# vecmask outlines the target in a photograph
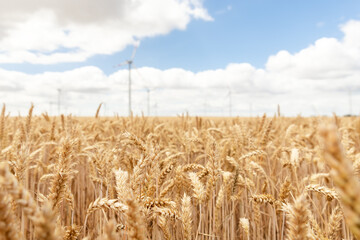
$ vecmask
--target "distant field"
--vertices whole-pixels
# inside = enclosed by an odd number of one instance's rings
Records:
[[[360,240],[360,119],[355,117],[343,118],[334,117],[288,118],[277,116],[249,118],[193,117],[112,117],[32,116],[32,108],[27,117],[6,117],[4,107],[0,119],[0,148],[1,152],[0,169],[0,239],[197,239],[353,239],[356,235]]]

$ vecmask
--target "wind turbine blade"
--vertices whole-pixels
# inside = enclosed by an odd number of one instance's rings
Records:
[[[114,68],[123,66],[128,64],[128,61],[125,61],[121,63],[113,66]]]
[[[130,59],[132,61],[135,57],[138,46],[139,45],[135,45],[133,51],[132,55]]]

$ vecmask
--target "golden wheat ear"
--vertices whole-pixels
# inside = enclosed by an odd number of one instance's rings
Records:
[[[192,231],[192,209],[191,200],[190,196],[186,195],[186,193],[184,193],[182,200],[181,216],[183,228],[183,237],[185,240],[189,240],[191,239]]]
[[[331,168],[331,176],[339,193],[341,202],[343,206],[346,221],[350,229],[356,238],[360,239],[360,184],[358,178],[356,177],[352,168],[352,164],[345,156],[343,148],[341,144],[339,134],[335,125],[328,125],[320,128],[320,135],[322,136],[323,152],[324,159]]]
[[[248,219],[246,218],[240,218],[239,223],[240,226],[244,233],[244,238],[242,239],[250,239],[249,236],[250,223]]]
[[[9,240],[15,240],[22,239],[20,236],[18,227],[20,223],[16,221],[14,213],[12,210],[11,205],[11,200],[8,195],[7,195],[2,191],[0,191],[0,239]]]
[[[309,223],[309,211],[308,204],[306,200],[306,195],[304,194],[298,197],[292,205],[285,205],[284,208],[285,212],[287,212],[288,216],[288,220],[286,224],[287,226],[286,239],[291,240],[305,240],[309,239],[310,231],[308,223]]]
[[[126,212],[127,220],[127,224],[129,227],[128,232],[128,236],[130,240],[145,240],[146,238],[146,228],[144,223],[144,219],[140,216],[140,210],[139,205],[135,200],[129,199],[126,202],[128,209]]]
[[[35,234],[39,240],[56,240],[60,239],[60,234],[57,234],[56,229],[56,217],[54,213],[50,207],[47,201],[42,208],[39,207],[28,190],[21,185],[17,180],[15,176],[11,173],[7,164],[1,161],[0,166],[0,186],[11,195],[13,200],[21,207],[24,214],[26,216],[31,220],[35,227]]]

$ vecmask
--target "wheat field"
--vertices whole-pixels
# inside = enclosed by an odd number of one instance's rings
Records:
[[[182,116],[172,118],[142,117],[100,117],[97,110],[95,117],[84,118],[69,116],[50,117],[46,114],[33,116],[31,107],[27,117],[8,117],[3,105],[0,122],[0,239],[38,239],[42,240],[65,239],[238,239],[300,239],[360,239],[360,119],[356,117],[303,117],[287,118],[279,115],[248,118],[206,118]]]

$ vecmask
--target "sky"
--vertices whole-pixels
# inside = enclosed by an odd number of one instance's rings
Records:
[[[129,72],[126,65],[115,66],[131,58],[136,47],[131,74],[132,84],[132,110],[134,114],[173,116],[184,113],[207,116],[257,116],[266,113],[270,115],[276,113],[278,104],[284,116],[332,115],[360,114],[360,100],[360,0],[318,0],[314,1],[262,0],[105,0],[62,0],[18,0],[8,1],[0,0],[0,99],[6,106],[11,115],[25,115],[31,104],[35,105],[35,113],[47,112],[52,115],[61,113],[82,116],[94,115],[99,104],[103,103],[101,115],[128,115],[128,84]]]

